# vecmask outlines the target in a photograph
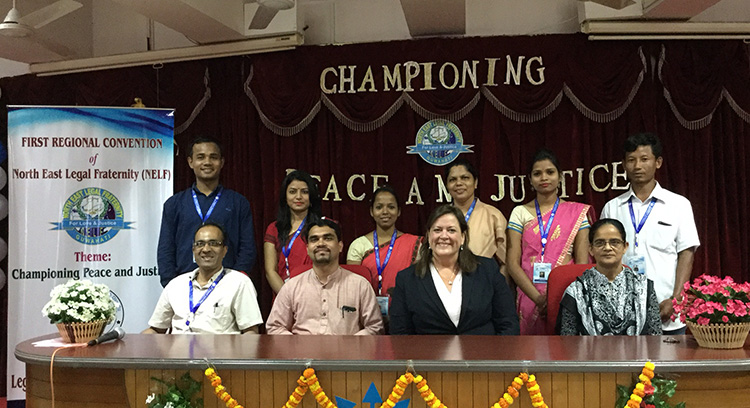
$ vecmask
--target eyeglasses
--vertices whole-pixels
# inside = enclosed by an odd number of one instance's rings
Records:
[[[214,248],[219,247],[223,245],[223,242],[218,240],[211,240],[207,241],[197,241],[193,243],[193,248],[197,249],[201,249],[207,245]]]
[[[593,241],[592,246],[598,249],[601,249],[605,248],[607,244],[614,249],[620,249],[625,245],[625,241],[618,239],[612,239],[606,240],[602,239],[598,239]]]

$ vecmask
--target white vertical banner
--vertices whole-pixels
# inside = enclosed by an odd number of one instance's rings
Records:
[[[156,251],[163,203],[173,193],[173,139],[174,117],[172,109],[8,106],[9,182],[9,258],[7,275],[9,292],[8,379],[8,401],[25,399],[25,366],[14,357],[15,345],[23,340],[57,331],[41,311],[53,287],[70,279],[85,279],[109,285],[118,307],[115,323],[131,333],[145,329],[161,290],[157,267]]]

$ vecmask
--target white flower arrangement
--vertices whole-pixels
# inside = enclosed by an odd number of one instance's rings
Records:
[[[110,289],[104,284],[95,284],[87,280],[70,280],[66,283],[56,286],[50,293],[51,300],[42,308],[42,314],[50,319],[52,324],[61,323],[82,323],[100,320],[111,321],[115,315],[115,305],[110,296]]]

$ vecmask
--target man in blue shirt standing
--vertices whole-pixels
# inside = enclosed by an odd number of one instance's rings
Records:
[[[223,266],[248,273],[254,264],[257,254],[255,243],[251,209],[249,203],[245,197],[234,191],[223,187],[219,182],[220,172],[224,165],[224,160],[220,144],[215,140],[207,138],[197,138],[190,145],[188,151],[188,164],[195,174],[196,180],[191,188],[177,193],[168,199],[163,206],[163,210],[157,257],[159,273],[162,286],[166,286],[169,281],[178,275],[194,270],[197,266],[193,258],[192,247],[193,233],[202,224],[209,221],[220,225],[226,229],[226,243],[228,250],[223,262]]]

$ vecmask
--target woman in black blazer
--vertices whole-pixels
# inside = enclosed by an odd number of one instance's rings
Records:
[[[390,307],[390,334],[440,334],[519,335],[519,324],[512,295],[494,259],[475,256],[468,248],[468,226],[461,211],[451,205],[444,205],[435,209],[428,219],[429,226],[424,238],[417,262],[410,267],[398,273]]]

